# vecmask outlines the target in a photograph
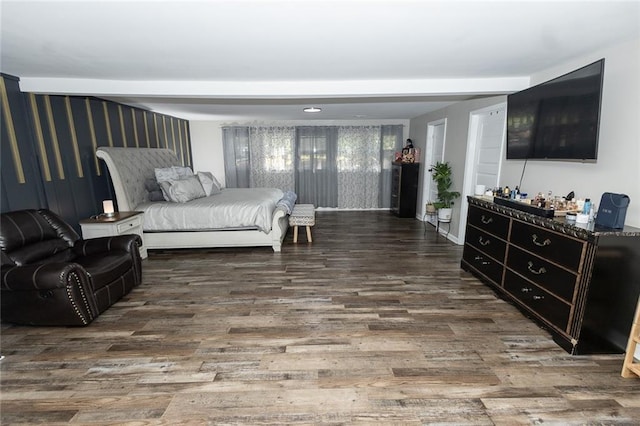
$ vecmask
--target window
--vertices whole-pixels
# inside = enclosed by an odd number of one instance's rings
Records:
[[[402,148],[403,129],[401,125],[377,126],[229,127],[223,128],[223,140],[225,152],[225,167],[228,187],[276,187],[286,190],[293,190],[298,194],[298,203],[310,203],[320,207],[355,208],[388,208],[391,188],[391,166],[395,152]]]

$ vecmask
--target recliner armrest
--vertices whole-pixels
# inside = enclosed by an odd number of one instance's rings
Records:
[[[133,234],[124,235],[100,237],[83,240],[77,240],[73,248],[74,253],[78,256],[87,256],[107,252],[113,250],[121,250],[130,253],[138,250],[138,247],[142,245],[142,241],[139,235]]]
[[[80,265],[76,263],[50,263],[19,266],[3,266],[1,272],[1,320],[20,324],[43,325],[86,325],[99,315],[99,311],[86,270]]]
[[[3,265],[1,271],[1,279],[0,288],[4,291],[22,291],[45,290],[63,288],[70,284],[70,280],[74,283],[85,280],[88,289],[88,282],[85,278],[87,274],[83,267],[76,263],[66,263],[59,263],[32,264],[20,266],[13,266]]]

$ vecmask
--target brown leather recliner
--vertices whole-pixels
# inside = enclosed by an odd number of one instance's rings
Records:
[[[1,267],[0,297],[2,320],[13,323],[35,325],[86,325],[141,282],[141,259],[138,248],[142,243],[138,235],[124,235],[83,240],[72,228],[53,212],[45,209],[8,212],[1,215],[0,230]]]

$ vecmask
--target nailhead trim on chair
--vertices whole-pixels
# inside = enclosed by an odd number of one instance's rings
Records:
[[[64,287],[66,288],[67,296],[72,305],[74,310],[76,314],[80,319],[85,326],[88,322],[79,309],[73,297],[71,286],[67,285]],[[86,305],[87,303],[85,296],[77,276],[76,274],[71,274],[76,281],[77,286]],[[88,310],[89,314],[92,311]]]
[[[73,274],[74,277],[78,286],[79,291],[89,316],[91,320],[95,319],[93,312],[90,305],[83,288],[80,284],[80,282],[79,277],[75,274]]]

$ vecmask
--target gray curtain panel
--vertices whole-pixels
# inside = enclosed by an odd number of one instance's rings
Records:
[[[318,207],[350,209],[366,209],[389,208],[391,188],[391,167],[395,152],[400,151],[403,145],[403,125],[374,125],[370,126],[281,126],[223,127],[223,142],[227,187],[276,187],[285,191],[294,190],[298,196],[298,202],[312,204]]]
[[[226,187],[231,188],[250,188],[250,166],[249,127],[223,127],[223,145],[225,172]]]

